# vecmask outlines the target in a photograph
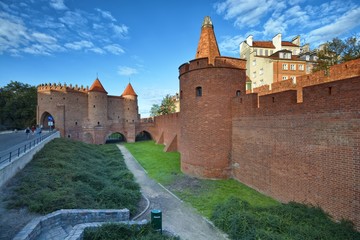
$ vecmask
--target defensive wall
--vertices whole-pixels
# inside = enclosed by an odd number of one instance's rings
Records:
[[[290,90],[258,97],[257,94],[251,94],[233,99],[232,169],[233,177],[243,183],[283,202],[293,201],[306,203],[321,207],[337,219],[345,218],[354,222],[356,226],[360,227],[360,104],[360,76],[347,79],[307,87],[303,88],[303,103],[297,103],[297,90]]]
[[[302,94],[302,88],[309,86],[315,85],[328,82],[335,81],[360,75],[360,59],[356,59],[344,63],[332,66],[327,71],[323,70],[313,73],[297,77],[295,81],[291,79],[286,80],[273,83],[269,86],[270,85],[264,85],[253,89],[252,92],[256,93],[260,96],[269,94],[289,90],[298,90],[297,101],[302,102],[303,95]]]
[[[360,79],[359,66],[360,60],[355,60],[350,62],[330,68],[330,76],[324,76],[323,72],[305,76],[298,79],[296,88],[286,86],[287,81],[283,84],[277,83],[278,88],[273,88],[274,93],[268,94],[260,93],[243,94],[231,97],[230,161],[228,169],[231,177],[263,193],[283,202],[295,201],[319,206],[336,219],[344,218],[353,221],[358,230],[360,226],[360,95]],[[185,138],[184,128],[191,129],[192,135],[187,132],[186,137],[193,137],[191,143],[196,145],[190,147],[202,153],[201,159],[212,168],[214,163],[203,160],[212,157],[211,147],[214,151],[222,151],[223,144],[208,145],[207,149],[198,149],[196,144],[203,144],[209,134],[216,136],[223,140],[221,128],[226,121],[213,124],[212,117],[206,114],[206,106],[201,110],[195,110],[208,117],[199,120],[197,112],[193,112],[186,117],[183,112],[184,108],[183,103],[185,95],[183,91],[180,98],[183,110],[179,113],[156,117],[151,132],[157,142],[169,146],[176,135],[178,150],[181,154],[181,164],[184,165],[183,154],[190,146],[181,145]],[[219,104],[226,109],[226,102]],[[301,94],[301,103],[297,100]],[[175,148],[169,148],[165,150],[175,150]],[[213,101],[222,101],[214,98]],[[207,129],[206,125],[212,126]]]

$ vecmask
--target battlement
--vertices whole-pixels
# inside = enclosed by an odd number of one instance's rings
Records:
[[[295,90],[289,90],[263,95],[256,93],[247,94],[233,98],[233,117],[260,115],[268,116],[269,115],[289,115],[301,113],[313,113],[326,111],[339,110],[343,111],[347,110],[351,111],[357,108],[356,104],[359,99],[358,93],[360,90],[360,76],[340,80],[327,82],[320,84],[308,86],[301,89],[301,91]],[[303,102],[298,102],[299,95],[301,95]]]
[[[54,84],[48,83],[44,83],[46,84],[41,84],[37,86],[37,91],[40,92],[52,91],[67,92],[74,92],[87,93],[89,89],[89,87],[88,86],[84,87],[83,85],[79,86],[76,84],[74,87],[72,84],[68,85],[65,82],[64,84],[58,83],[60,84],[52,83]]]
[[[291,79],[286,80],[273,83],[269,86],[270,85],[264,85],[253,89],[252,93],[258,93],[260,96],[274,93],[289,90],[298,90],[299,93],[302,88],[306,87],[339,80],[353,77],[360,76],[360,59],[357,59],[343,63],[335,65],[330,67],[328,71],[320,71],[305,75],[297,77],[295,81]],[[298,102],[302,102],[302,97],[300,93],[298,97]]]
[[[231,68],[246,69],[246,60],[241,59],[237,58],[227,57],[215,57],[215,59],[214,64],[210,64],[208,59],[207,57],[205,58],[200,58],[192,60],[188,63],[186,63],[182,64],[179,68],[179,74],[180,76],[185,73],[191,71],[199,69],[215,67],[220,68]]]

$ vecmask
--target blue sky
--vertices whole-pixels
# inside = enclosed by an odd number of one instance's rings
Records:
[[[222,56],[239,57],[239,44],[251,33],[255,40],[270,40],[278,33],[282,33],[283,40],[291,40],[295,35],[300,35],[302,44],[309,43],[312,49],[335,37],[344,38],[360,34],[360,5],[359,1],[273,0],[106,0],[0,0],[0,87],[7,85],[11,80],[36,85],[43,83],[62,83],[90,86],[98,76],[104,87],[110,95],[121,95],[129,80],[139,96],[139,110],[143,118],[148,116],[152,104],[159,103],[166,94],[175,94],[178,90],[178,66],[194,58],[200,34],[202,21],[205,16],[211,16],[220,50]]]

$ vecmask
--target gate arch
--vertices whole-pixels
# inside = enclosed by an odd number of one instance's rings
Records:
[[[39,124],[41,125],[43,129],[48,130],[53,130],[55,127],[55,119],[49,112],[45,111],[41,116]]]
[[[110,134],[106,137],[105,143],[113,143],[126,142],[126,138],[125,135],[119,132],[114,132]]]
[[[144,130],[140,132],[136,135],[135,140],[136,142],[139,141],[153,140],[153,138],[151,134],[147,131]]]

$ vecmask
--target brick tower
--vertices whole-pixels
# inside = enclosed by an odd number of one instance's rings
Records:
[[[226,57],[221,57],[210,17],[205,17],[202,27],[195,59],[179,67],[180,93],[180,104],[181,104],[179,150],[181,154],[181,168],[184,173],[195,176],[206,178],[228,178],[230,173],[229,168],[231,154],[231,135],[232,131],[231,110],[231,99],[238,95],[245,94],[245,86],[246,80],[245,69],[246,61],[241,59]]]

